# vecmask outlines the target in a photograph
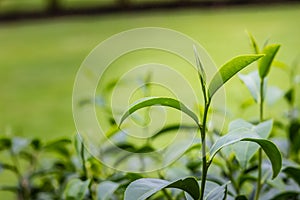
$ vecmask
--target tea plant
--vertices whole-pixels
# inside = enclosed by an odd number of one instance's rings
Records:
[[[138,110],[150,106],[165,106],[177,109],[190,117],[196,124],[200,133],[202,158],[202,168],[200,182],[199,184],[196,177],[189,177],[171,182],[160,179],[141,179],[131,183],[125,192],[125,199],[145,199],[151,196],[157,192],[166,188],[178,188],[184,191],[194,199],[212,199],[217,197],[224,200],[227,196],[227,187],[228,183],[218,187],[209,192],[205,188],[207,184],[207,178],[208,170],[213,161],[213,159],[220,150],[225,147],[232,144],[243,141],[247,141],[257,143],[264,151],[270,160],[272,165],[273,173],[273,179],[277,176],[281,169],[281,156],[279,151],[276,146],[271,141],[262,138],[253,130],[246,127],[240,127],[231,131],[217,140],[211,147],[209,153],[207,153],[206,141],[207,131],[207,120],[211,102],[214,95],[218,90],[221,87],[238,72],[253,62],[264,56],[265,55],[244,55],[236,57],[224,64],[214,76],[209,84],[207,84],[205,71],[197,52],[196,48],[195,50],[196,62],[204,104],[204,110],[200,115],[202,118],[201,123],[197,114],[196,114],[181,102],[179,100],[167,97],[152,97],[144,98],[132,105],[130,107],[121,118],[120,126],[124,121],[125,119]]]
[[[122,134],[123,123],[136,112],[144,108],[147,113],[151,106],[157,106],[170,107],[188,116],[193,124],[168,124],[160,130],[151,135],[146,143],[138,146],[128,140],[116,140],[116,146],[130,152],[122,157],[116,158],[116,165],[129,160],[132,153],[145,153],[155,151],[153,143],[163,135],[180,130],[197,131],[198,136],[180,159],[166,168],[152,173],[144,174],[119,172],[102,164],[87,152],[84,147],[82,138],[78,135],[72,140],[68,139],[61,139],[45,142],[39,139],[30,139],[2,136],[0,140],[0,150],[4,159],[0,160],[0,170],[10,172],[16,176],[17,183],[13,185],[6,183],[0,183],[0,190],[12,191],[19,200],[36,199],[44,199],[115,200],[119,199],[132,200],[153,199],[157,200],[166,199],[186,199],[205,200],[233,199],[242,200],[246,199],[297,200],[300,196],[300,160],[299,156],[300,146],[300,132],[299,107],[296,94],[298,90],[299,79],[294,66],[289,67],[274,59],[279,48],[277,44],[265,44],[261,51],[254,37],[250,35],[251,41],[255,54],[238,56],[232,59],[219,68],[218,72],[208,82],[205,69],[195,47],[194,51],[199,81],[199,91],[203,98],[203,106],[199,107],[199,112],[195,112],[178,99],[162,96],[151,96],[150,83],[152,77],[151,73],[139,79],[143,82],[143,98],[131,105],[122,116],[118,124],[113,118],[112,109],[104,104],[117,82],[113,80],[106,86],[104,94],[98,96],[94,99],[86,99],[81,102],[81,106],[93,101],[106,112],[111,127],[105,135],[113,140]],[[257,105],[258,114],[253,122],[242,119],[230,121],[227,134],[213,127],[209,127],[213,99],[218,90],[228,81],[243,69],[257,60],[258,69],[248,74],[239,74],[239,77],[249,90],[252,98]],[[286,92],[268,86],[267,82],[272,65],[279,65],[289,74],[290,84]],[[286,100],[288,107],[285,111],[285,119],[268,119],[265,106],[271,100]],[[115,156],[109,147],[103,151],[106,156]],[[139,124],[146,124],[148,114],[138,120]],[[140,156],[141,172],[147,163]],[[283,132],[284,138],[278,137],[277,132]],[[243,103],[243,109],[249,109]]]

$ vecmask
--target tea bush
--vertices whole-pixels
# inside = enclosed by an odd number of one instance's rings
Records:
[[[77,135],[72,139],[60,139],[46,142],[39,139],[31,139],[16,137],[1,137],[0,142],[0,151],[11,160],[1,160],[0,169],[9,171],[16,176],[18,182],[14,185],[8,185],[1,183],[0,189],[10,191],[16,194],[17,199],[97,199],[101,200],[112,199],[138,200],[147,199],[192,199],[196,200],[231,199],[271,199],[300,199],[300,124],[299,111],[296,98],[297,88],[300,82],[294,66],[288,66],[275,59],[280,48],[278,44],[266,44],[260,49],[253,36],[249,34],[254,54],[237,56],[221,66],[209,83],[206,79],[206,72],[196,48],[194,49],[201,92],[203,99],[203,105],[199,107],[199,114],[187,107],[183,102],[174,98],[148,95],[131,105],[123,115],[120,123],[116,123],[111,115],[108,119],[112,129],[106,136],[111,137],[118,136],[127,119],[140,109],[156,106],[170,107],[188,116],[193,124],[171,124],[153,134],[147,143],[141,146],[125,140],[120,140],[117,146],[132,153],[151,152],[156,150],[152,142],[165,134],[175,132],[180,129],[197,131],[199,139],[189,147],[181,158],[166,168],[150,173],[131,173],[121,172],[107,167],[90,155],[84,147],[81,136]],[[251,104],[255,104],[259,112],[253,121],[238,119],[231,121],[226,133],[213,127],[208,127],[209,116],[211,111],[211,104],[214,96],[223,85],[250,64],[257,62],[257,70],[246,74],[238,74],[241,81],[245,86],[240,85],[243,91],[247,88],[253,100]],[[269,73],[273,66],[279,67],[290,76],[290,88],[286,91],[268,84]],[[265,104],[272,103],[280,100],[286,101],[289,109],[280,111],[285,114],[285,118],[280,121],[275,118],[268,119],[265,115]],[[146,91],[151,81],[150,76],[143,79]],[[117,158],[117,163],[121,163],[132,155]],[[242,104],[243,109],[247,110],[249,105],[236,101],[236,105]]]

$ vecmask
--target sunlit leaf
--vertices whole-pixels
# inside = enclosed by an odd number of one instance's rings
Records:
[[[213,77],[209,85],[208,92],[209,98],[213,98],[212,97],[218,89],[222,86],[231,78],[237,73],[244,68],[253,62],[257,60],[263,56],[264,55],[242,55],[234,58],[229,61],[223,65]]]
[[[125,119],[138,110],[144,108],[151,106],[162,106],[171,107],[181,111],[186,114],[190,117],[195,121],[197,125],[199,125],[199,121],[197,115],[181,102],[179,100],[171,98],[165,97],[146,97],[148,98],[143,98],[139,101],[130,106],[129,108],[122,117],[120,121],[119,126],[123,123]]]
[[[154,194],[166,188],[175,188],[180,189],[188,193],[194,200],[198,200],[200,195],[200,191],[198,183],[194,177],[188,177],[186,178],[177,180],[172,182],[160,179],[148,178],[139,179],[131,183],[127,188],[125,192],[124,200],[144,200],[148,198]]]
[[[249,40],[250,38],[251,45],[254,51],[254,53],[259,54],[260,52],[259,48],[255,39],[253,35],[249,32],[248,31]]]
[[[258,71],[255,71],[245,75],[241,74],[239,74],[239,77],[244,84],[245,84],[249,91],[250,91],[251,95],[255,101],[255,102],[259,102],[260,90],[260,79]],[[264,93],[266,90],[266,81],[264,81]]]
[[[199,54],[196,48],[196,46],[194,46],[194,52],[196,60],[197,69],[199,76],[200,79],[202,84],[206,85],[206,74],[204,68],[200,59]]]
[[[266,55],[259,61],[258,69],[259,67],[259,74],[261,78],[265,78],[268,74],[274,58],[280,47],[280,45],[276,44],[272,44],[267,46],[263,49],[262,53]]]

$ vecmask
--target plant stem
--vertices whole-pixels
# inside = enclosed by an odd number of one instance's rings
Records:
[[[81,143],[81,150],[80,154],[81,152],[82,166],[84,179],[85,181],[88,177],[86,166],[85,160],[84,149],[84,145],[85,144]]]
[[[207,118],[210,102],[210,100],[207,101],[209,102],[205,102],[205,105],[203,118],[202,125],[201,133],[202,151],[202,174],[201,181],[200,196],[200,200],[203,200],[204,196],[204,193],[206,180],[208,168],[209,166],[207,165],[206,148],[206,137],[205,139],[206,133],[206,126]]]
[[[260,108],[260,122],[264,121],[263,120],[264,108],[263,110],[264,104],[264,79],[261,79],[260,84],[260,106],[259,104]]]
[[[258,169],[257,186],[255,196],[255,200],[259,200],[259,197],[262,184],[261,185],[262,171],[262,150],[263,149],[259,148],[258,155]],[[260,122],[264,121],[263,120],[263,114],[264,98],[264,77],[260,82],[260,106],[259,104],[260,110]]]
[[[166,188],[162,189],[162,191],[164,195],[167,199],[168,200],[173,200],[173,199],[166,189],[164,189]]]

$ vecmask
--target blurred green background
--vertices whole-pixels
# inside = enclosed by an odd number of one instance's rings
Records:
[[[93,48],[102,41],[119,32],[134,28],[151,26],[169,28],[184,33],[200,43],[209,53],[218,66],[234,56],[252,52],[246,30],[252,33],[262,45],[266,38],[271,42],[283,44],[278,55],[278,59],[288,64],[294,63],[300,52],[300,4],[291,4],[289,5],[276,5],[265,7],[249,6],[212,9],[184,9],[165,11],[157,11],[133,13],[111,14],[96,16],[75,17],[69,18],[38,19],[30,21],[0,23],[0,134],[17,135],[29,137],[39,137],[46,140],[64,136],[72,137],[76,131],[72,116],[72,91],[76,73],[85,58]],[[38,0],[0,0],[0,13],[22,10],[44,9],[46,1]],[[242,92],[240,81],[236,78],[225,87],[228,91],[227,100],[230,109],[239,112],[233,102],[242,102],[246,95],[251,96],[246,92]],[[288,86],[287,74],[283,74],[279,68],[271,71],[271,83],[279,86],[284,89]],[[63,0],[63,6],[81,6],[95,3],[95,1],[87,1]],[[4,175],[0,181],[11,181],[8,175]],[[98,1],[103,4],[111,4],[113,0]],[[1,197],[9,198],[5,192]],[[233,113],[229,118],[236,118]]]
[[[93,17],[84,17],[62,18],[9,23],[0,23],[0,88],[1,94],[0,113],[0,134],[13,134],[34,137],[51,138],[74,135],[75,129],[72,117],[72,89],[74,80],[81,63],[91,50],[102,41],[114,34],[133,28],[149,26],[165,27],[179,31],[195,39],[206,48],[218,66],[235,55],[252,52],[245,29],[253,33],[261,44],[268,38],[273,42],[283,44],[278,56],[281,61],[291,64],[299,54],[300,41],[299,37],[300,33],[299,21],[300,17],[300,5],[280,5],[269,7],[243,7],[202,10],[184,10],[137,13],[118,14]],[[242,97],[238,95],[229,95],[229,102]],[[230,88],[238,82],[234,79],[226,88]]]

